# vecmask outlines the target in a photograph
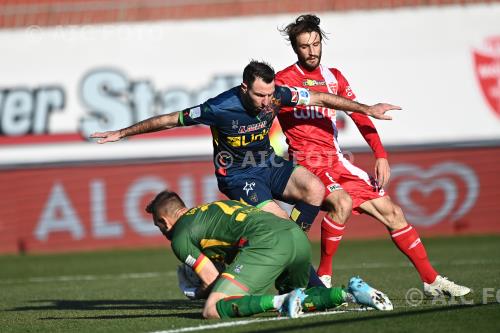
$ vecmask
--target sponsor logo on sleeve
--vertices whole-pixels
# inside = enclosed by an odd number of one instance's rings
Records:
[[[355,98],[355,96],[353,92],[352,93],[352,88],[349,86],[347,86],[345,90],[345,93],[348,98]]]
[[[189,116],[193,119],[198,118],[201,116],[201,108],[198,106],[194,108],[191,108],[189,112]]]
[[[308,105],[310,101],[310,94],[308,90],[302,88],[300,89],[299,90],[299,99],[297,103],[297,105]]]
[[[185,261],[186,264],[191,267],[195,264],[196,260],[193,256],[189,255],[188,256]]]

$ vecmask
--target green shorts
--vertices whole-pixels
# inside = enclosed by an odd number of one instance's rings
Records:
[[[292,228],[275,234],[271,234],[255,237],[249,240],[248,245],[242,248],[233,261],[220,276],[212,291],[224,293],[228,296],[254,294],[265,294],[278,278],[286,277],[286,288],[291,289],[302,287],[306,287],[308,282],[311,262],[311,249],[309,241],[303,231],[298,228]]]

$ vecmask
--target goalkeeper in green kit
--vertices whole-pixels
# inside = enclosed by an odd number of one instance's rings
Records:
[[[171,246],[177,258],[194,271],[202,282],[195,288],[184,278],[181,270],[180,283],[185,295],[192,299],[207,299],[203,311],[203,318],[222,318],[243,317],[274,310],[293,318],[298,317],[304,312],[317,311],[334,308],[346,302],[351,302],[381,310],[392,310],[392,304],[385,294],[371,287],[358,277],[351,278],[347,289],[319,287],[304,289],[308,283],[311,260],[311,250],[309,242],[303,231],[294,223],[248,205],[235,201],[218,201],[189,209],[175,192],[163,191],[156,196],[145,210],[153,216],[154,223],[171,242]],[[223,262],[228,265],[221,274],[216,267],[217,262]],[[265,294],[274,285],[281,295]]]

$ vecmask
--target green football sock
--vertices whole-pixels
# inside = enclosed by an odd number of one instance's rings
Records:
[[[347,293],[341,288],[312,287],[304,291],[307,296],[303,304],[303,312],[321,311],[327,309],[335,308],[345,302]]]
[[[217,311],[221,319],[250,316],[256,314],[262,313],[268,310],[274,309],[273,302],[274,295],[249,295],[245,296],[237,296],[229,297],[219,300],[216,304]]]

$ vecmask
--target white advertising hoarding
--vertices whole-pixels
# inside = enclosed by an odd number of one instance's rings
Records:
[[[73,26],[0,31],[0,164],[10,164],[91,159],[158,157],[176,156],[179,152],[175,145],[186,144],[182,150],[183,155],[207,155],[211,153],[211,142],[206,136],[208,132],[187,140],[185,135],[174,138],[151,139],[101,146],[75,139],[93,132],[121,128],[156,114],[172,112],[197,104],[240,82],[242,69],[252,59],[267,60],[278,70],[292,64],[296,59],[291,48],[277,30],[295,19],[296,14],[257,17],[83,26]],[[385,144],[421,144],[441,142],[500,139],[500,3],[468,6],[430,7],[377,11],[358,11],[338,13],[319,13],[322,28],[330,35],[323,48],[323,64],[340,69],[349,81],[359,101],[370,104],[383,101],[401,105],[404,110],[391,113],[395,120],[388,122],[374,121]],[[352,121],[346,119],[346,126],[338,133],[341,146],[359,146],[365,143]],[[43,140],[25,139],[43,136]]]

